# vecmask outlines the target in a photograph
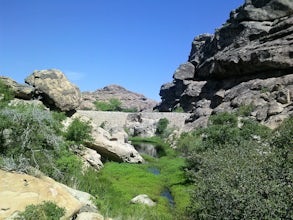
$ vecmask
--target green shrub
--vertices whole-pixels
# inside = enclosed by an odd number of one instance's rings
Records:
[[[56,204],[50,201],[46,201],[41,204],[37,205],[30,205],[26,207],[25,211],[19,213],[19,217],[16,219],[33,220],[37,220],[35,219],[44,220],[59,220],[65,213],[65,209],[63,208],[58,207]]]
[[[107,102],[101,101],[95,101],[94,103],[96,107],[97,110],[100,111],[120,111],[122,110],[121,105],[122,104],[120,100],[118,99],[113,98],[111,99]]]
[[[161,136],[159,135],[163,135],[166,130],[169,123],[169,120],[166,118],[163,118],[159,119],[159,120],[157,124],[156,130],[155,134]]]
[[[7,86],[0,78],[0,107],[5,105],[9,101],[13,99],[14,97],[14,93],[9,86]]]
[[[293,172],[292,159],[290,162],[290,153],[292,156],[292,134],[293,126],[292,119],[287,120],[282,126],[273,133],[267,128],[251,120],[242,120],[243,125],[239,129],[233,115],[225,114],[225,120],[216,116],[212,118],[207,128],[193,133],[194,137],[183,136],[181,140],[183,144],[191,144],[188,149],[192,149],[188,155],[187,175],[195,185],[192,195],[191,204],[188,211],[190,219],[289,219],[293,217],[292,207],[292,199],[293,191],[292,186]],[[198,144],[197,139],[201,137],[202,141]]]
[[[84,142],[92,140],[91,131],[92,128],[90,124],[86,122],[81,121],[81,120],[77,118],[75,119],[74,119],[67,129],[65,133],[65,136],[67,140],[76,142],[77,143],[84,143]]]
[[[60,128],[62,127],[60,123],[54,119],[50,112],[33,105],[29,106],[24,106],[20,105],[15,107],[7,107],[0,110],[0,118],[1,122],[0,127],[0,154],[6,157],[15,159],[15,161],[20,161],[21,158],[27,161],[27,164],[39,168],[46,164],[54,164],[52,159],[55,153],[58,152],[60,145],[63,141],[59,134],[61,133]]]

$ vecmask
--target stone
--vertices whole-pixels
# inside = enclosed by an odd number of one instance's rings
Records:
[[[192,114],[186,122],[192,124],[186,127],[198,127],[205,126],[207,118],[212,114],[225,111],[234,112],[246,105],[252,106],[253,110],[249,116],[265,124],[270,124],[274,117],[277,121],[285,116],[289,117],[293,100],[293,53],[292,49],[293,39],[293,1],[289,0],[246,0],[242,6],[231,12],[230,17],[224,25],[216,30],[214,34],[204,34],[194,38],[187,62],[182,64],[175,72],[172,82],[162,85],[160,92],[162,102],[156,107],[160,111],[171,111],[180,107]],[[202,108],[201,104],[203,100],[208,100],[210,104]]]
[[[41,101],[48,107],[66,112],[75,111],[80,104],[81,98],[81,94],[79,88],[72,84],[60,70],[54,69],[35,71],[29,76],[25,80],[26,83],[34,87],[36,95],[40,97]]]
[[[271,102],[273,103],[270,103],[268,110],[268,116],[276,115],[282,112],[283,112],[284,109],[282,105],[276,102]]]
[[[20,84],[8,77],[0,76],[0,80],[11,89],[14,93],[15,97],[20,99],[29,100],[33,98],[34,88],[27,85]]]
[[[181,64],[177,70],[175,72],[173,76],[174,79],[177,80],[189,80],[194,78],[195,68],[193,64],[188,62],[184,64]]]
[[[99,154],[94,150],[86,147],[82,147],[82,149],[75,149],[74,152],[82,158],[85,167],[92,167],[97,170],[100,170],[103,166],[101,155]]]
[[[65,129],[69,126],[73,119],[77,118],[85,122],[90,124],[92,128],[91,135],[93,138],[93,140],[87,141],[85,145],[89,148],[97,152],[101,157],[95,155],[95,161],[91,154],[86,157],[91,160],[87,162],[96,164],[97,168],[100,168],[102,164],[101,160],[109,160],[119,162],[137,163],[141,163],[144,161],[140,154],[138,153],[132,145],[127,142],[128,137],[126,132],[122,131],[123,127],[119,128],[121,129],[111,127],[109,131],[108,131],[101,127],[99,122],[96,121],[91,118],[91,114],[87,114],[89,111],[79,111],[74,114],[70,118],[63,122]],[[79,152],[84,155],[84,152]],[[115,114],[117,113],[110,112],[110,113]],[[95,112],[98,113],[104,113],[102,112]]]
[[[75,220],[106,220],[102,215],[98,213],[88,212],[83,212],[79,214],[78,214]]]
[[[87,146],[95,150],[101,155],[103,159],[108,160],[119,162],[137,163],[141,163],[144,161],[140,154],[139,154],[131,144],[125,142],[114,140],[106,137],[112,136],[109,133],[100,127],[94,127],[92,131],[92,133],[93,141],[87,142]]]
[[[71,194],[64,185],[54,181],[53,179],[44,176],[40,178],[37,178],[26,174],[12,173],[0,170],[0,199],[0,219],[4,219],[8,218],[17,212],[24,211],[26,206],[33,204],[35,205],[43,202],[44,201],[52,201],[56,203],[59,207],[65,207],[66,213],[64,219],[68,219],[78,212],[81,207],[82,207],[82,203],[73,196]]]
[[[143,204],[151,207],[156,205],[156,203],[150,199],[148,195],[144,194],[140,194],[142,195],[139,195],[133,198],[133,200],[132,198],[130,202],[134,204]]]

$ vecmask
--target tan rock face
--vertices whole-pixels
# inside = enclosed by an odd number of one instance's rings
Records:
[[[44,103],[52,108],[56,108],[62,111],[68,111],[75,110],[80,104],[81,98],[81,94],[79,88],[72,84],[60,70],[52,69],[47,70],[35,71],[29,76],[24,81],[35,88],[35,92],[41,96],[41,99]]]
[[[62,184],[56,182],[50,178],[46,177],[38,178],[28,175],[24,174],[12,173],[1,170],[0,171],[0,219],[5,219],[17,212],[24,211],[26,206],[33,204],[39,204],[45,201],[52,201],[56,203],[59,207],[64,207],[66,210],[65,218],[68,218],[77,212],[78,212],[82,205],[78,200],[74,198]]]

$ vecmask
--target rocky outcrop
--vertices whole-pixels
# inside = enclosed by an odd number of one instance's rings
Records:
[[[83,92],[82,95],[82,101],[80,106],[79,109],[86,110],[94,110],[96,109],[94,104],[92,104],[96,101],[102,101],[107,102],[111,99],[117,99],[121,101],[121,107],[124,109],[128,109],[138,111],[152,111],[154,107],[158,104],[157,102],[148,98],[147,98],[143,95],[129,91],[122,87],[117,85],[110,85],[100,89],[99,89],[94,92]]]
[[[80,104],[81,98],[81,94],[79,88],[74,85],[68,81],[64,74],[60,70],[52,69],[47,70],[34,71],[30,76],[25,79],[25,82],[35,88],[34,89],[35,97],[40,98],[43,103],[50,108],[60,110],[66,112],[74,111]]]
[[[13,91],[15,97],[20,99],[29,100],[33,98],[33,95],[34,91],[33,87],[27,86],[29,85],[20,84],[8,77],[2,76],[0,76],[0,81],[1,81]]]
[[[101,220],[107,219],[98,213],[97,207],[93,204],[91,195],[85,192],[79,191],[57,182],[50,178],[45,176],[38,171],[38,177],[25,174],[8,172],[0,170],[0,212],[0,219],[17,219],[18,213],[24,211],[27,206],[40,204],[44,201],[51,201],[55,203],[60,207],[65,208],[66,214],[60,219],[85,219],[92,220],[96,219]]]
[[[95,150],[101,155],[104,160],[108,160],[120,162],[135,163],[141,163],[144,161],[140,154],[136,151],[136,149],[123,138],[124,139],[117,139],[117,136],[113,135],[112,135],[108,132],[100,127],[94,127],[92,133],[93,138],[94,140],[92,141],[87,143],[87,146]]]
[[[212,35],[205,34],[199,36],[194,39],[188,61],[177,69],[173,76],[173,82],[162,85],[160,93],[162,101],[158,107],[159,111],[171,111],[179,107],[193,114],[189,122],[195,121],[194,126],[204,126],[209,115],[221,111],[235,111],[244,105],[253,105],[251,116],[273,128],[277,126],[281,121],[293,112],[292,105],[292,96],[293,90],[292,86],[293,70],[293,1],[287,0],[246,0],[245,4],[232,12],[226,23]]]
[[[64,186],[47,177],[38,178],[25,174],[11,173],[0,170],[0,199],[1,197],[0,206],[0,219],[6,219],[11,216],[16,214],[17,212],[24,211],[26,206],[33,204],[39,204],[45,201],[52,201],[56,203],[59,207],[63,207],[66,209],[65,220],[72,216],[80,210],[83,205],[80,201],[73,196],[71,194]]]
[[[144,161],[140,154],[138,153],[132,145],[128,143],[128,136],[122,127],[113,127],[108,131],[102,128],[101,124],[94,120],[91,120],[91,115],[86,114],[91,111],[83,111],[84,115],[79,111],[70,118],[68,118],[66,122],[63,123],[67,126],[71,123],[72,119],[77,118],[90,124],[92,128],[92,132],[91,135],[94,139],[87,142],[86,146],[97,152],[101,157],[95,156],[91,153],[86,156],[85,151],[80,152],[77,154],[83,154],[83,158],[89,162],[90,164],[98,169],[102,166],[101,160],[104,161],[110,160],[111,161],[133,163],[141,163]],[[116,114],[115,112],[111,115]]]

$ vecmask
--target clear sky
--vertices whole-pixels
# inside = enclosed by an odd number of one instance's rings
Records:
[[[172,81],[172,75],[179,65],[187,61],[193,38],[201,33],[212,33],[228,19],[230,11],[243,4],[245,0],[94,0],[0,0],[0,75],[8,76],[23,84],[25,78],[35,70],[56,68],[62,70],[72,82],[78,86],[82,91],[93,91],[110,84],[118,84],[132,91],[143,94],[148,97],[160,101],[159,91],[162,84]]]

